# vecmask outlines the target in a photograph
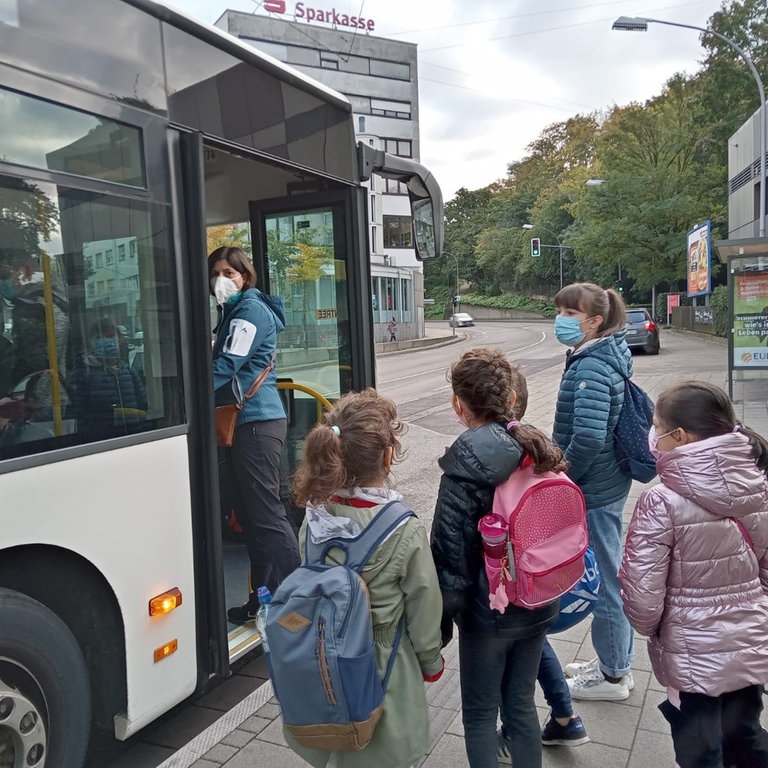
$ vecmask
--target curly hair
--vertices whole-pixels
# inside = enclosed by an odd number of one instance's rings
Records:
[[[391,399],[381,396],[372,387],[359,392],[351,392],[341,397],[330,411],[324,414],[324,420],[309,432],[304,442],[302,462],[294,475],[292,489],[296,503],[303,507],[307,502],[320,503],[326,501],[339,489],[351,489],[358,486],[368,486],[387,478],[388,468],[385,464],[387,449],[392,448],[392,464],[401,459],[403,451],[399,438],[405,432],[405,426],[397,417],[396,406]]]
[[[475,418],[484,423],[497,423],[505,426],[532,459],[537,473],[564,470],[566,466],[562,452],[543,432],[529,424],[517,423],[522,419],[527,408],[528,398],[527,382],[518,365],[510,362],[499,349],[482,347],[468,350],[451,366],[448,377],[454,393],[471,412]]]

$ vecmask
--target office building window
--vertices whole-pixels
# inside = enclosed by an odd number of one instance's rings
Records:
[[[371,75],[403,80],[410,80],[410,65],[407,63],[403,63],[374,59],[370,59],[370,73]]]
[[[383,218],[384,242],[384,248],[412,248],[412,227],[411,218],[407,216],[385,216]]]
[[[410,119],[411,115],[411,106],[410,102],[392,101],[370,98],[370,110],[372,115],[382,116],[403,119]]]
[[[336,70],[340,69],[339,68],[339,61],[337,56],[333,54],[320,51],[320,64],[321,68]]]
[[[384,144],[384,148],[387,153],[403,157],[412,158],[412,140],[387,138],[383,140]]]

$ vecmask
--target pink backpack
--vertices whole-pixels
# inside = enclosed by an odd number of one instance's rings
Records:
[[[535,474],[532,460],[527,456],[519,468],[495,490],[492,513],[482,518],[478,526],[482,534],[495,529],[502,534],[496,538],[496,547],[490,547],[484,535],[485,565],[490,588],[490,607],[503,613],[510,602],[524,608],[536,608],[550,603],[571,590],[584,574],[584,557],[588,544],[585,501],[581,490],[562,472]]]

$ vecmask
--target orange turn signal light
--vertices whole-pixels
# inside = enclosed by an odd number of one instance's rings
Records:
[[[156,664],[174,653],[178,650],[178,639],[173,639],[164,645],[154,650],[154,661]]]
[[[178,588],[173,588],[153,598],[149,602],[149,616],[165,615],[178,607],[182,604],[182,594]]]

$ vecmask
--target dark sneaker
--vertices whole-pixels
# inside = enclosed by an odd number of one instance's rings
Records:
[[[234,624],[241,625],[251,621],[255,621],[257,609],[251,607],[249,603],[236,607],[228,609],[227,614],[229,622]]]
[[[511,752],[509,746],[508,740],[504,737],[503,733],[500,729],[497,733],[497,757],[499,765],[512,765]]]
[[[586,743],[590,741],[582,721],[579,716],[572,717],[568,724],[564,726],[557,722],[551,715],[542,732],[542,743],[548,746],[557,745],[574,747]]]

